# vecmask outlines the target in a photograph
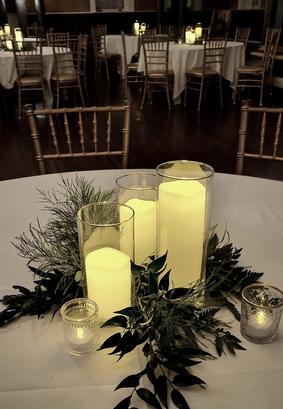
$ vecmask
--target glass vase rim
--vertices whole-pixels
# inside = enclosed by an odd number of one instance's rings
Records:
[[[80,297],[81,298],[76,298],[66,301],[60,308],[60,313],[62,318],[66,321],[74,323],[74,322],[79,323],[81,323],[87,320],[90,320],[94,318],[98,313],[99,309],[98,305],[95,301],[88,298]],[[72,304],[77,304],[78,306],[84,304],[88,304],[92,306],[93,310],[89,316],[81,318],[72,318],[67,315],[67,308]]]
[[[201,180],[208,179],[213,176],[215,172],[213,167],[203,162],[197,161],[188,160],[184,160],[180,159],[180,160],[167,161],[162,163],[157,166],[155,170],[158,175],[162,177],[165,177],[169,179],[178,180]],[[169,164],[173,164],[176,163],[183,163],[183,164],[187,163],[192,163],[201,165],[205,165],[208,168],[207,173],[205,176],[196,176],[192,177],[184,176],[178,176],[165,174],[165,173],[160,171],[160,168],[165,165]]]
[[[269,310],[275,310],[281,308],[283,305],[283,291],[278,288],[278,287],[271,285],[263,283],[253,283],[248,285],[241,291],[241,295],[243,300],[250,305],[255,306],[253,307]],[[263,289],[266,288],[270,288],[277,291],[281,294],[282,298],[282,299],[279,305],[268,305],[270,306],[265,305],[261,305],[254,302],[250,300],[245,296],[244,292],[249,289],[251,288],[255,288],[258,287]]]
[[[126,177],[134,175],[141,175],[152,176],[155,178],[157,177],[156,173],[144,172],[140,171],[142,172],[136,172],[128,173],[118,177],[115,182],[119,187],[124,189],[127,190],[156,190],[157,188],[157,186],[140,186],[134,187],[128,186],[130,187],[125,187],[120,184],[119,183],[120,180]]]
[[[121,202],[115,201],[111,202],[105,201],[101,201],[103,202],[96,202],[90,203],[87,205],[81,207],[77,212],[77,219],[83,224],[88,224],[89,226],[96,227],[105,227],[118,226],[129,221],[130,220],[134,218],[135,213],[132,207],[128,205],[120,203]],[[79,217],[79,214],[82,210],[94,205],[104,205],[102,204],[116,205],[119,207],[125,207],[129,209],[131,211],[131,215],[123,221],[119,221],[111,223],[96,223],[84,221]]]

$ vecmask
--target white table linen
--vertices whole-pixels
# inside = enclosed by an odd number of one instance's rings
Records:
[[[78,407],[85,409],[99,408],[104,409],[114,407],[122,397],[127,395],[128,390],[113,391],[116,385],[126,376],[141,370],[141,356],[133,353],[123,359],[118,363],[104,351],[97,352],[77,358],[64,351],[63,344],[62,326],[58,316],[51,324],[48,317],[38,321],[36,317],[25,317],[0,330],[1,341],[0,358],[0,407],[4,409],[36,409],[74,409]],[[253,271],[264,271],[264,282],[283,288],[283,276],[282,272],[283,260],[283,182],[234,175],[216,174],[213,183],[211,224],[218,224],[217,231],[221,237],[226,225],[235,246],[242,247],[241,265],[252,266]],[[273,343],[265,345],[255,344],[244,339],[242,344],[248,351],[239,351],[236,358],[228,355],[214,361],[207,362],[195,367],[193,372],[207,382],[207,390],[196,387],[183,390],[192,409],[208,408],[213,409],[282,409],[283,393],[282,383],[283,373],[282,347],[283,343],[283,321],[281,320],[278,336]],[[44,190],[56,189],[61,177],[57,174],[52,174],[0,182],[1,207],[0,220],[1,231],[0,238],[0,258],[1,262],[0,287],[2,295],[11,291],[12,284],[19,284],[31,287],[31,274],[25,266],[25,260],[19,257],[15,248],[11,243],[17,235],[27,230],[30,222],[34,224],[38,216],[43,224],[48,218],[48,214],[43,211],[36,188]],[[115,187],[115,179],[126,173],[124,170],[78,172],[92,182],[97,188],[108,189]],[[231,320],[233,334],[242,338],[239,331],[239,323]],[[136,401],[132,406],[145,407]],[[74,172],[64,176],[75,176]]]
[[[181,95],[185,88],[186,82],[186,72],[190,69],[202,66],[203,62],[204,46],[200,45],[174,44],[170,43],[169,47],[168,66],[169,69],[173,70],[174,74],[173,97],[174,104],[176,105],[181,103]],[[223,75],[226,80],[230,81],[232,88],[234,83],[235,73],[237,68],[245,63],[245,51],[243,43],[237,42],[227,42],[227,46],[226,51],[223,70]],[[145,69],[143,56],[140,57],[138,70],[142,73]],[[219,72],[221,68],[216,66],[215,69]]]
[[[106,48],[108,53],[121,55],[121,60],[122,73],[123,78],[125,74],[125,70],[123,56],[123,50],[122,39],[121,35],[107,35],[106,38]],[[137,53],[138,49],[138,36],[130,35],[125,35],[126,51],[127,57],[127,61],[128,65],[130,63],[133,56]]]

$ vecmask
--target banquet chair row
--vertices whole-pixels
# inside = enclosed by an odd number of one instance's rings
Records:
[[[184,97],[184,107],[187,104],[188,90],[194,90],[199,94],[197,110],[200,111],[203,97],[206,91],[208,84],[213,82],[218,83],[221,109],[223,106],[222,83],[224,61],[227,42],[227,33],[224,39],[208,38],[204,44],[204,54],[202,66],[191,69],[186,72],[186,81]],[[216,65],[219,67],[219,71],[212,67]]]
[[[248,104],[250,103],[244,103],[241,109],[241,113],[238,144],[236,168],[236,174],[243,174],[244,168],[244,162],[246,158],[252,158],[253,160],[278,161],[283,163],[283,108],[259,107],[253,107]]]
[[[272,69],[272,62],[277,50],[279,40],[281,33],[281,29],[270,29],[267,33],[263,53],[258,62],[251,64],[247,64],[238,68],[236,74],[235,85],[235,89],[233,98],[235,103],[237,98],[238,90],[249,88],[250,89],[256,88],[260,90],[259,106],[262,106],[263,100],[264,87],[270,79],[270,75],[269,74]]]
[[[26,116],[28,123],[36,160],[41,174],[46,174],[46,161],[52,166],[58,160],[68,160],[72,159],[72,164],[75,169],[77,164],[76,160],[80,159],[85,161],[89,158],[107,157],[109,159],[119,158],[118,167],[126,168],[128,164],[131,116],[131,106],[126,100],[123,105],[111,106],[78,107],[54,109],[40,109],[34,110],[32,105],[26,105]],[[91,169],[95,168],[95,162],[91,161]],[[115,164],[117,167],[117,160]]]

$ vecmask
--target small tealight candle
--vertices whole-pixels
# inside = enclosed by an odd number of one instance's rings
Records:
[[[261,343],[267,343],[271,342],[275,339],[281,316],[283,304],[283,293],[275,287],[256,283],[245,287],[242,293],[241,316],[241,332],[243,336],[251,341]]]
[[[74,299],[67,302],[62,306],[60,310],[63,322],[64,336],[66,347],[72,354],[81,355],[92,351],[98,343],[98,329],[99,325],[97,316],[98,308],[97,304],[93,301],[83,298],[77,298],[79,299]]]
[[[6,46],[8,50],[12,50],[13,48],[12,40],[8,39],[6,41]]]

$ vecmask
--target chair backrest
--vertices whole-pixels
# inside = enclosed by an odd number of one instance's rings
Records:
[[[53,44],[54,64],[54,71],[58,79],[62,73],[67,74],[72,74],[76,77],[79,77],[81,68],[81,50],[80,35],[79,37],[70,39],[68,41],[68,48],[64,45],[59,45]]]
[[[242,174],[243,172],[244,161],[245,157],[277,161],[283,161],[283,108],[252,107],[247,104],[244,104],[241,109],[241,116],[239,134],[237,158],[236,171],[237,174]]]
[[[158,35],[156,36],[142,36],[142,46],[145,64],[145,75],[147,75],[153,71],[160,72],[166,74],[168,73],[168,65],[169,43],[169,35]]]
[[[69,47],[69,43],[70,37],[69,33],[50,32],[47,32],[46,34],[46,38],[48,46],[53,46]]]
[[[158,34],[164,34],[169,36],[170,38],[174,36],[174,26],[172,25],[160,24],[158,30]]]
[[[33,143],[35,155],[41,174],[46,173],[45,163],[47,160],[101,157],[121,157],[121,167],[126,168],[128,163],[130,132],[131,106],[126,100],[123,105],[115,106],[85,107],[34,110],[31,105],[26,105],[26,114]]]
[[[249,27],[237,27],[236,29],[234,41],[239,42],[243,42],[245,49],[247,45],[247,43],[249,39],[251,28]]]
[[[80,34],[78,40],[79,44],[78,45],[80,54],[79,59],[80,57],[80,71],[81,75],[84,75],[86,70],[87,53],[88,47],[88,35],[86,34]]]
[[[222,75],[223,69],[223,65],[225,56],[227,41],[227,34],[225,38],[226,39],[217,39],[215,38],[206,40],[204,46],[203,72],[204,76],[205,75],[206,69],[215,67],[219,68],[216,70],[219,71],[220,75]]]
[[[122,56],[125,69],[125,77],[127,74],[127,65],[128,67],[127,53],[126,42],[125,35],[124,31],[121,31],[121,36],[123,52],[123,56]]]
[[[91,27],[91,32],[93,45],[95,57],[98,58],[102,55],[107,56],[106,41],[107,30],[107,26],[105,25],[100,25],[102,26]]]
[[[33,25],[35,26],[31,26],[27,27],[27,33],[28,37],[45,38],[44,30],[42,26]]]
[[[44,76],[43,70],[42,47],[41,41],[36,48],[32,43],[28,42],[22,42],[22,48],[20,49],[13,47],[13,53],[14,53],[17,76],[18,79],[24,76],[40,76],[43,82]]]
[[[209,34],[211,37],[216,35],[217,36],[221,34],[224,35],[228,32],[230,26],[231,16],[231,10],[226,9],[224,10],[218,10],[214,9],[212,12],[210,25],[209,30]]]

